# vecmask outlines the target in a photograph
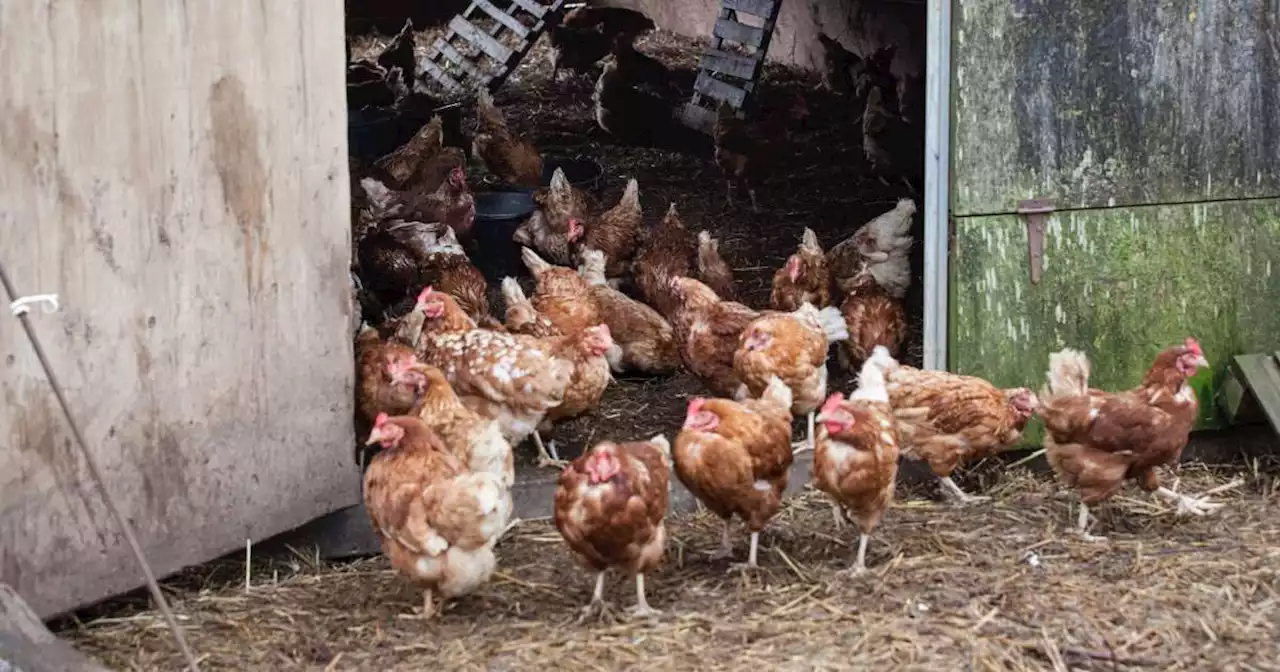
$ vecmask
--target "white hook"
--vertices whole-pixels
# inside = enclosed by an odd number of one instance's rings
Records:
[[[30,313],[30,305],[35,304],[42,304],[42,311],[46,314],[51,314],[59,310],[59,300],[57,294],[42,294],[21,297],[11,302],[9,305],[11,312],[15,317]]]

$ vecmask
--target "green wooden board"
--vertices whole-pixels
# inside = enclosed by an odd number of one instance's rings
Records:
[[[1235,357],[1235,369],[1247,384],[1253,397],[1261,407],[1274,431],[1280,434],[1280,359],[1280,353],[1256,353]]]
[[[1273,351],[1280,342],[1280,199],[1119,208],[1058,213],[1050,217],[1046,228],[1043,277],[1038,285],[1030,283],[1025,220],[1015,215],[957,218],[951,265],[949,364],[952,371],[986,377],[1000,386],[1042,386],[1049,353],[1068,346],[1085,350],[1093,364],[1092,384],[1103,389],[1125,389],[1138,383],[1158,350],[1192,335],[1200,340],[1213,367],[1191,381],[1201,400],[1201,429],[1223,426],[1223,415],[1212,396],[1224,376],[1231,357],[1244,352]]]
[[[958,0],[953,15],[953,212],[958,215],[1012,213],[1020,199],[1053,198],[1060,209],[1280,196],[1280,50],[1276,49],[1280,20],[1273,4],[1246,0]]]

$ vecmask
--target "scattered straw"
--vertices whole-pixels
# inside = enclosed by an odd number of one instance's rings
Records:
[[[1108,543],[1085,543],[1067,534],[1074,498],[1049,479],[1020,470],[1003,475],[995,503],[960,508],[907,499],[889,511],[869,550],[870,573],[852,580],[839,573],[853,560],[851,548],[853,529],[834,530],[828,503],[812,492],[791,499],[762,538],[759,573],[727,574],[727,561],[708,562],[695,552],[718,544],[719,522],[706,514],[670,520],[671,547],[662,570],[648,578],[650,604],[664,612],[655,620],[576,623],[594,584],[589,574],[575,566],[548,521],[526,522],[498,546],[500,571],[479,593],[450,603],[444,615],[429,624],[412,615],[421,598],[379,558],[340,564],[255,566],[255,576],[281,572],[275,585],[259,579],[251,595],[242,592],[242,567],[213,565],[169,583],[168,589],[205,669],[301,669],[357,670],[577,668],[588,669],[1008,669],[1264,669],[1259,653],[1273,649],[1280,612],[1280,503],[1272,474],[1249,479],[1217,496],[1228,505],[1214,518],[1178,519],[1163,513],[1155,517],[1119,502],[1097,508]],[[180,663],[154,610],[123,609],[60,633],[114,669],[172,669]],[[1183,468],[1183,489],[1199,493],[1231,479],[1229,475]],[[606,596],[617,607],[631,606],[632,582],[612,575]],[[736,528],[737,552],[746,553],[746,531]]]

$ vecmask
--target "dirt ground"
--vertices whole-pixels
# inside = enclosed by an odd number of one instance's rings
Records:
[[[720,240],[720,250],[734,270],[742,303],[759,308],[768,306],[772,275],[795,250],[804,227],[813,228],[826,248],[840,242],[868,220],[894,207],[900,197],[913,197],[921,210],[924,202],[902,182],[868,177],[862,148],[861,113],[848,99],[814,91],[816,75],[767,64],[752,119],[762,123],[774,115],[783,115],[801,93],[811,114],[803,126],[791,128],[796,142],[771,157],[767,180],[758,191],[761,212],[753,213],[744,194],[729,206],[724,181],[710,153],[710,145],[673,150],[621,145],[595,124],[592,99],[594,77],[561,75],[562,81],[551,83],[548,47],[544,38],[494,98],[512,126],[548,155],[589,157],[601,163],[605,174],[597,195],[606,208],[617,201],[629,177],[637,178],[646,222],[655,226],[671,202],[676,204],[687,229],[708,230]],[[598,411],[557,425],[550,436],[560,446],[562,457],[573,458],[593,441],[648,436],[678,428],[689,396],[706,392],[697,380],[684,373],[661,379],[623,377],[610,387]],[[686,90],[692,90],[696,62],[707,43],[659,31],[640,38],[638,49],[665,62]],[[918,244],[914,262],[917,280],[907,298],[910,333],[902,361],[918,365],[921,358],[922,256]],[[386,38],[362,38],[353,45],[353,57],[380,50]],[[853,376],[838,370],[832,360],[832,389],[845,388]],[[531,466],[535,454],[530,442],[516,450],[520,466]],[[490,277],[491,305],[499,317],[503,306],[495,277]],[[421,51],[434,40],[436,32],[427,30],[416,39]],[[506,272],[524,274],[516,253],[497,252],[515,261]],[[916,236],[922,235],[922,221],[917,213]],[[489,274],[483,259],[475,261]]]
[[[1179,489],[1194,493],[1237,483],[1214,497],[1228,504],[1215,518],[1180,519],[1161,503],[1130,489],[1101,509],[1094,533],[1108,535],[1109,542],[1090,543],[1063,532],[1074,523],[1074,497],[1046,477],[1018,469],[1004,473],[986,493],[994,502],[958,508],[901,492],[869,548],[870,573],[854,578],[842,575],[856,545],[853,529],[835,530],[828,505],[814,492],[791,498],[762,538],[758,573],[727,573],[727,561],[708,561],[699,552],[717,545],[719,523],[706,513],[669,519],[671,541],[664,566],[647,580],[650,604],[663,612],[653,619],[579,620],[579,609],[589,600],[593,578],[577,568],[552,524],[528,521],[498,545],[499,572],[479,593],[451,602],[444,614],[428,624],[414,615],[421,597],[378,558],[342,564],[319,564],[304,551],[278,561],[256,560],[249,590],[245,590],[243,561],[218,562],[165,582],[191,642],[206,670],[641,669],[761,670],[913,669],[1050,670],[1280,670],[1275,651],[1280,625],[1280,474],[1182,468]],[[144,599],[119,601],[65,625],[60,635],[115,670],[175,670],[181,667],[165,625]],[[620,613],[634,602],[633,585],[626,577],[614,576],[605,595]],[[736,536],[738,556],[745,555],[746,534]]]

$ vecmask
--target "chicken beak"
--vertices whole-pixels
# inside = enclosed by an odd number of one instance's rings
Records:
[[[371,432],[369,437],[365,444],[366,445],[372,445],[380,442],[382,438],[382,431],[378,428],[374,428]]]
[[[1194,359],[1193,364],[1197,369],[1202,368],[1208,368],[1210,365],[1206,358],[1204,356],[1200,356],[1195,360]]]

